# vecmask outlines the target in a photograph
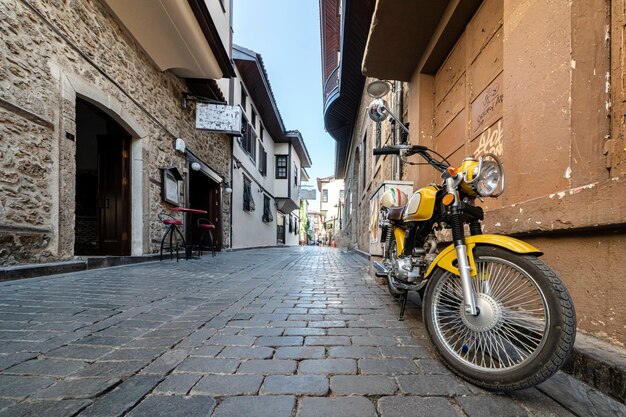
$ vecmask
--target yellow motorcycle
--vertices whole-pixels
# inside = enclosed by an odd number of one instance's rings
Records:
[[[459,168],[453,167],[434,151],[420,145],[396,145],[373,149],[374,155],[398,155],[405,163],[410,155],[418,155],[442,174],[442,182],[418,189],[410,198],[399,189],[388,189],[380,199],[379,225],[384,246],[384,260],[373,263],[378,275],[386,277],[390,293],[401,301],[401,319],[409,290],[419,292],[422,299],[423,317],[427,331],[438,354],[450,369],[463,378],[486,389],[503,390],[523,389],[539,384],[554,374],[563,364],[573,348],[576,330],[575,310],[569,293],[557,275],[539,257],[543,254],[540,250],[520,240],[507,236],[482,233],[481,222],[485,217],[482,208],[475,205],[476,200],[500,195],[504,189],[504,173],[501,161],[494,154],[487,154],[478,159],[471,157],[464,160]],[[436,231],[450,230],[453,243],[440,251]],[[385,110],[381,103],[376,111],[372,120],[379,121]]]

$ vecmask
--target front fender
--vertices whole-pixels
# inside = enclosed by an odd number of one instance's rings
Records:
[[[491,234],[485,234],[472,236],[466,238],[466,244],[470,267],[470,276],[476,276],[476,270],[473,254],[473,250],[476,245],[489,245],[501,247],[514,252],[518,253],[542,255],[543,253],[532,245],[517,239],[508,236]],[[429,277],[435,267],[439,267],[456,275],[460,275],[458,268],[454,266],[457,256],[454,244],[447,247],[434,259],[424,277]]]

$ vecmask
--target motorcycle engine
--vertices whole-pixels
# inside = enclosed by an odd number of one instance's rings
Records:
[[[434,235],[430,235],[426,241],[423,247],[414,249],[412,255],[391,260],[392,273],[394,274],[395,278],[401,281],[412,283],[422,279],[428,268],[437,256],[437,243]]]

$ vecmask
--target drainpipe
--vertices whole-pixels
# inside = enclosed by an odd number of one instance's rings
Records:
[[[395,81],[395,107],[394,111],[399,120],[402,120],[403,116],[403,85],[402,81]],[[401,179],[402,167],[402,161],[398,158],[393,158],[396,162],[394,171],[393,176],[394,176],[394,180],[398,181]],[[395,123],[394,134],[394,143],[399,145],[402,141],[402,129],[398,123]]]

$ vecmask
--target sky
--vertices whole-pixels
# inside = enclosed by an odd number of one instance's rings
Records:
[[[233,19],[234,43],[254,51],[262,55],[272,89],[286,129],[291,130],[297,129],[301,132],[312,160],[312,167],[308,169],[310,181],[302,186],[310,185],[316,187],[316,178],[334,175],[335,141],[324,129],[323,116],[323,105],[319,11],[319,0],[234,0],[233,11]],[[310,202],[310,209],[319,209],[319,192],[317,192],[318,200]]]

